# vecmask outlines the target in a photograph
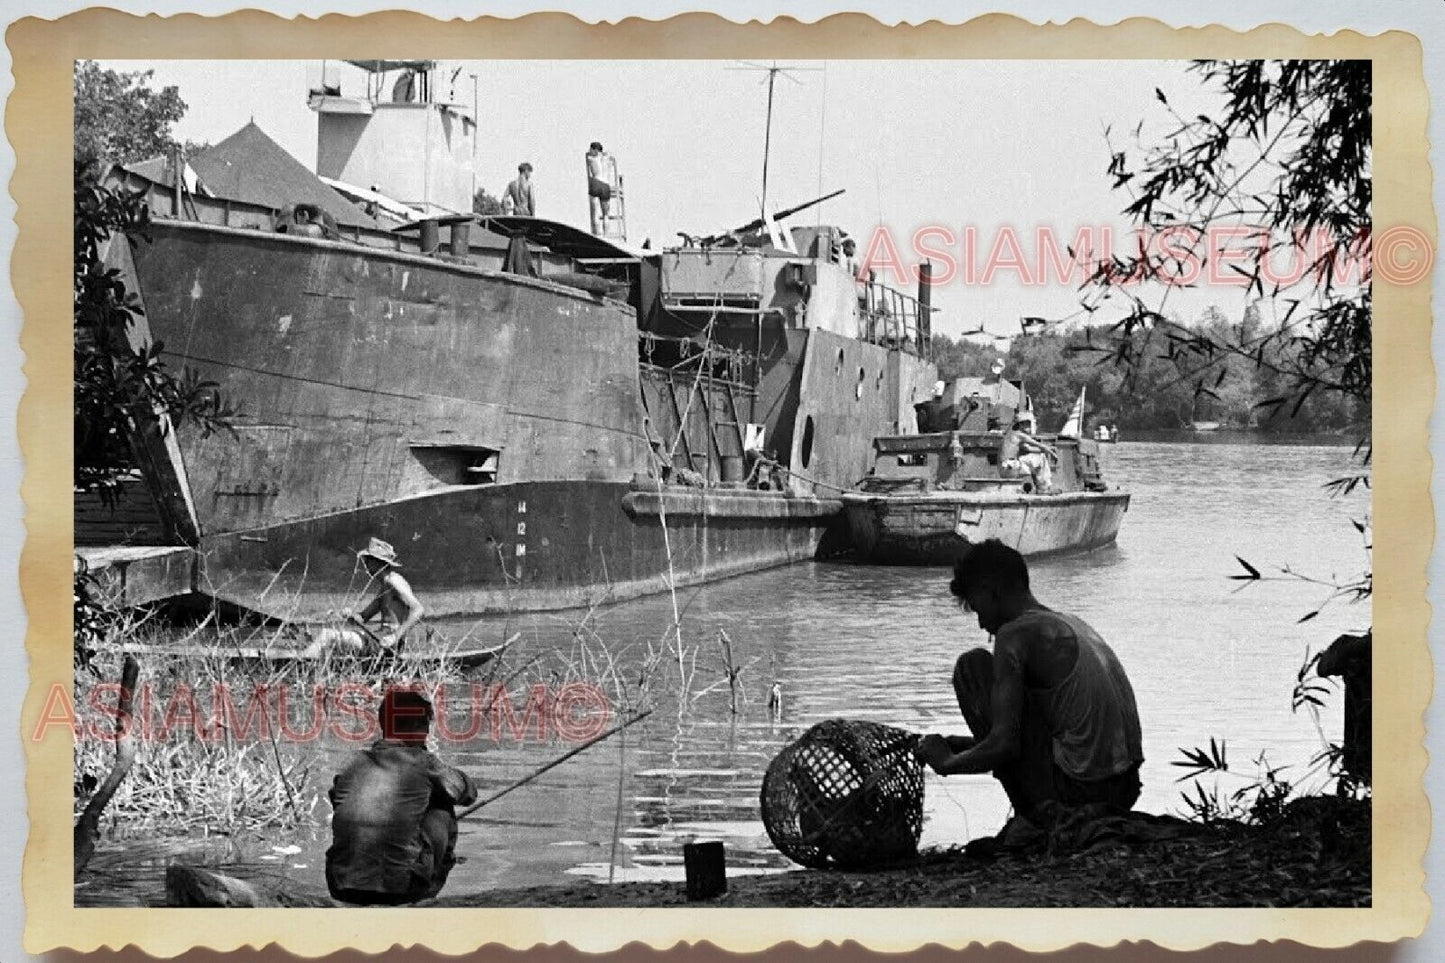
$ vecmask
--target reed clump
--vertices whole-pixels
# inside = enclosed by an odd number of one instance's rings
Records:
[[[101,838],[266,834],[294,829],[312,820],[322,794],[315,777],[321,766],[315,746],[282,738],[280,711],[286,712],[292,731],[306,727],[300,716],[312,709],[305,699],[279,697],[309,686],[291,667],[235,666],[212,642],[234,645],[231,632],[193,630],[177,640],[177,630],[132,614],[113,620],[104,636],[90,638],[83,659],[77,659],[74,694],[77,729],[74,771],[74,807],[77,817],[114,763],[116,738],[121,724],[129,728],[137,743],[134,761],[100,819]],[[185,642],[185,655],[140,655],[141,672],[128,720],[117,719],[122,648],[128,645],[160,648]],[[260,711],[246,720],[254,699]],[[238,713],[247,731],[237,732]],[[207,645],[194,644],[205,636]]]
[[[136,735],[136,757],[101,817],[101,836],[202,836],[282,833],[314,824],[331,773],[334,751],[372,740],[376,706],[386,685],[407,685],[426,691],[492,691],[502,664],[494,660],[480,679],[444,658],[390,662],[332,651],[315,660],[274,660],[265,654],[304,648],[310,639],[305,629],[286,623],[226,622],[215,608],[187,626],[168,622],[160,612],[110,608],[84,573],[77,575],[74,698],[77,722],[74,806],[79,815],[116,761],[120,667],[124,651],[133,652],[142,669],[127,724]],[[440,657],[475,643],[470,631],[461,639],[419,638],[414,642]]]

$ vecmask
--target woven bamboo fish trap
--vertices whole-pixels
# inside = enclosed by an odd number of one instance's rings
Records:
[[[761,792],[761,810],[765,828],[774,845],[792,860],[811,868],[865,869],[916,856],[923,816],[923,777],[921,767],[911,751],[919,738],[913,733],[871,722],[836,719],[818,723],[781,751],[766,770]]]

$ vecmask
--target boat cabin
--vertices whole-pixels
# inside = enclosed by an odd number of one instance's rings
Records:
[[[907,490],[933,491],[1000,492],[1012,494],[1033,494],[1033,481],[1027,472],[1011,473],[1002,466],[1000,452],[1005,434],[1002,430],[980,433],[955,431],[906,436],[881,437],[874,440],[875,463],[859,487],[866,492],[887,492]],[[1060,459],[1053,467],[1053,486],[1061,492],[1105,491],[1099,466],[1096,442],[1076,438],[1039,434],[1033,436],[1055,448]]]
[[[1020,413],[1033,420],[1033,405],[1022,382],[995,376],[991,378],[960,378],[948,385],[938,384],[933,398],[916,405],[921,434],[885,436],[874,439],[874,464],[859,486],[864,492],[925,491],[1001,492],[1013,495],[1034,493],[1034,481],[1029,471],[1006,465],[1002,453],[1008,433]],[[1056,450],[1059,459],[1052,466],[1052,487],[1059,492],[1104,491],[1096,440],[1029,431],[1032,437]]]

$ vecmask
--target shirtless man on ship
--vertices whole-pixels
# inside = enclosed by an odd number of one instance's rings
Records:
[[[1026,416],[1019,416],[1001,440],[999,456],[1001,470],[1016,475],[1021,472],[1027,472],[1033,481],[1034,491],[1039,494],[1056,494],[1052,481],[1052,466],[1058,459],[1058,450],[1034,437],[1029,431],[1032,423]]]
[[[914,751],[919,759],[941,774],[991,773],[1002,785],[1016,813],[1036,823],[1047,822],[1054,802],[1066,808],[1098,803],[1122,812],[1131,808],[1140,793],[1141,731],[1134,694],[1124,669],[1109,646],[1081,619],[1049,609],[1032,596],[1025,559],[1016,551],[994,539],[973,546],[956,564],[950,590],[966,611],[976,613],[979,626],[994,637],[994,652],[975,647],[958,657],[953,676],[955,694],[972,736],[926,735]]]

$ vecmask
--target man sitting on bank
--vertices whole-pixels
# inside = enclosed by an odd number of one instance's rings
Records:
[[[1123,668],[1109,646],[1081,619],[1048,609],[1032,595],[1026,563],[1018,552],[995,539],[972,546],[956,564],[950,590],[965,610],[977,614],[979,627],[994,636],[994,653],[975,647],[958,657],[952,681],[958,704],[973,736],[925,735],[914,752],[938,774],[991,773],[1002,785],[1016,813],[1039,825],[1048,823],[1052,803],[1067,807],[1097,804],[1127,812],[1140,795],[1139,769],[1143,759],[1140,725],[1133,690]]]
[[[379,712],[382,739],[357,755],[335,779],[329,796],[333,809],[332,830],[333,842],[326,855],[326,880],[333,897],[347,903],[373,905],[400,905],[438,895],[455,861],[454,850],[458,831],[454,805],[467,805],[476,799],[477,789],[467,774],[442,762],[425,747],[433,716],[432,704],[419,692],[391,687],[384,693]]]

